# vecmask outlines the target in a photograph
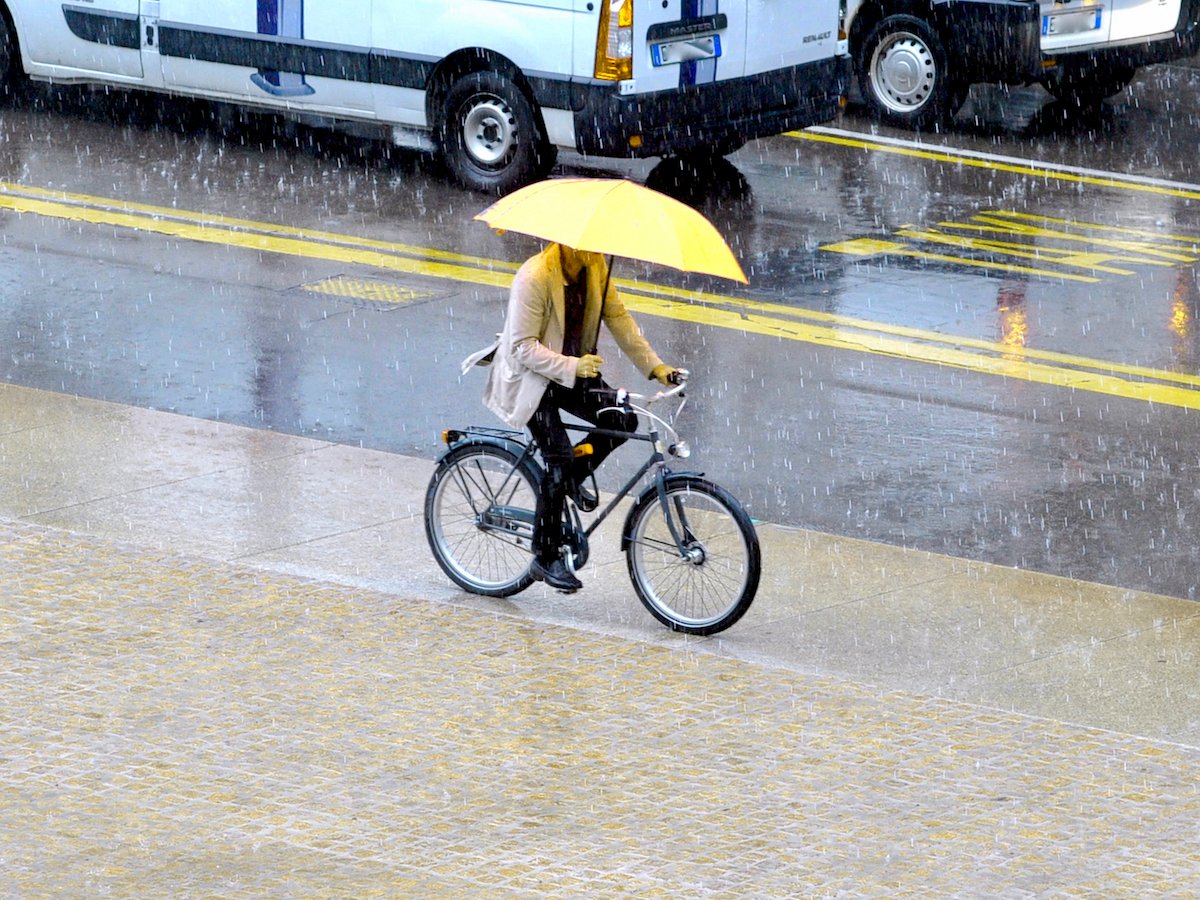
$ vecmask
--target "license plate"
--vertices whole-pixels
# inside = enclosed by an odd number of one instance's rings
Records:
[[[653,66],[663,66],[697,60],[719,57],[721,53],[721,46],[719,34],[651,44]]]
[[[1042,36],[1084,33],[1100,29],[1102,17],[1102,7],[1079,10],[1043,16],[1042,23]]]

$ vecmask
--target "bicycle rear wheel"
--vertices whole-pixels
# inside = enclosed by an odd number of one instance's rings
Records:
[[[649,490],[641,496],[627,519],[627,562],[631,580],[641,601],[658,620],[671,629],[704,636],[727,629],[743,616],[754,599],[761,573],[761,551],[752,522],[738,501],[720,486],[696,476],[669,476],[664,489],[672,522],[683,543],[685,553],[681,554],[656,490]]]
[[[522,458],[505,447],[481,442],[454,448],[442,458],[432,477],[425,499],[425,530],[433,555],[444,572],[464,590],[487,596],[506,597],[524,590],[533,580],[529,572],[534,515],[541,473],[530,458]]]

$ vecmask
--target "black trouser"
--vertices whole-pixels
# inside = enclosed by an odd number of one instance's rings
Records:
[[[637,428],[637,418],[634,414],[617,410],[599,411],[612,403],[611,389],[599,378],[577,380],[574,387],[568,388],[553,382],[549,385],[528,426],[541,451],[546,470],[537,502],[534,527],[533,549],[538,561],[547,564],[558,558],[562,541],[561,526],[567,490],[585,481],[603,460],[626,440],[622,437],[589,433],[580,443],[591,443],[594,453],[574,459],[572,442],[559,414],[564,411],[597,428],[630,432]],[[594,393],[597,388],[603,389],[603,393]]]

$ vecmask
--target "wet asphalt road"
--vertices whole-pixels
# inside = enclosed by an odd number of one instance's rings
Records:
[[[682,428],[697,450],[694,463],[738,494],[758,518],[1195,599],[1200,488],[1197,260],[1200,256],[1200,77],[1191,69],[1158,66],[1141,74],[1131,93],[1093,113],[1063,110],[1038,89],[976,88],[954,127],[913,150],[911,134],[875,130],[853,107],[831,129],[753,143],[713,170],[699,173],[674,162],[560,159],[559,173],[634,177],[697,205],[726,233],[752,281],[747,289],[626,262],[616,272],[650,293],[662,285],[706,293],[702,305],[642,303],[638,318],[662,356],[697,373]],[[429,457],[442,427],[490,420],[478,402],[482,376],[459,377],[458,361],[499,329],[505,293],[479,273],[503,272],[538,248],[528,238],[495,235],[470,219],[488,200],[455,188],[426,156],[266,119],[244,121],[213,106],[34,87],[0,108],[0,318],[2,378],[16,383]],[[609,380],[637,385],[634,374],[614,361]],[[1072,169],[1043,172],[1040,161]]]

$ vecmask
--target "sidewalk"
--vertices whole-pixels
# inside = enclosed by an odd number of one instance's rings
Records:
[[[429,462],[0,385],[0,676],[5,698],[0,735],[0,870],[12,896],[512,895],[789,896],[1139,896],[1200,893],[1200,842],[1196,838],[1200,671],[1197,604],[764,525],[765,575],[757,604],[731,632],[705,641],[667,633],[636,602],[609,532],[574,598],[534,589],[508,602],[463,596],[439,573],[424,544],[420,510]]]

